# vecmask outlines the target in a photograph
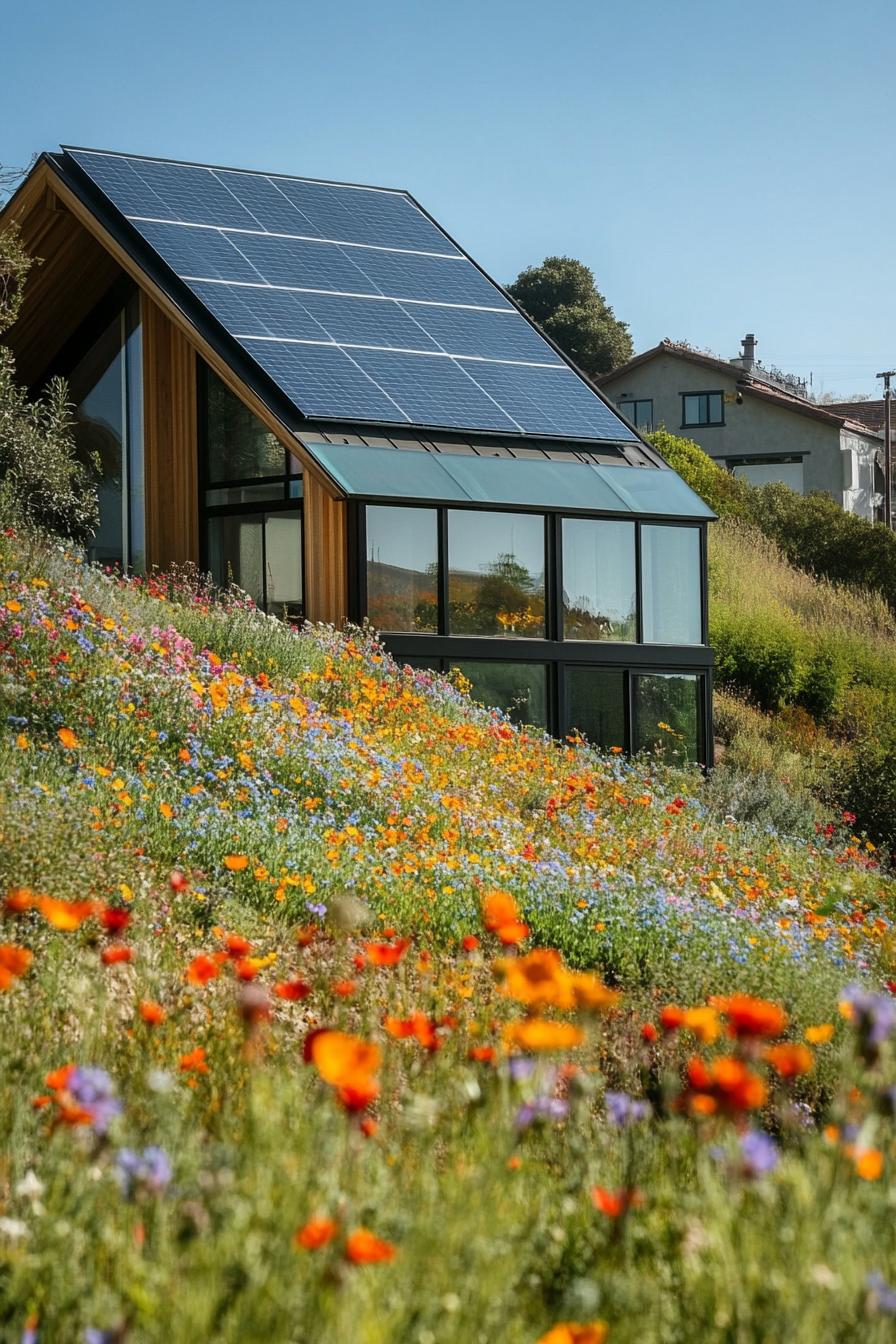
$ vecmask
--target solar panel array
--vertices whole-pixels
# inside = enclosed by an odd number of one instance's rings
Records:
[[[306,417],[607,440],[630,440],[636,437],[406,193],[131,157],[69,148],[66,152]]]

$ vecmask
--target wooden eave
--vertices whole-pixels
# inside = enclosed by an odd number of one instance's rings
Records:
[[[53,254],[64,233],[72,235],[72,220],[84,230],[98,247],[89,251],[92,264],[79,276],[76,291],[89,291],[90,307],[121,271],[128,275],[171,321],[221,379],[302,464],[303,469],[333,498],[345,499],[344,491],[317,462],[296,430],[282,419],[256,390],[249,386],[165,288],[150,274],[59,174],[51,160],[42,158],[0,214],[0,226],[14,222],[20,226],[24,243],[31,254],[45,261],[31,270],[23,313],[9,333],[10,344],[27,348],[31,333],[30,323],[36,323],[45,302],[51,302],[51,292],[65,277],[72,287],[66,264],[53,266]],[[32,368],[28,357],[22,376],[28,384],[43,370]]]

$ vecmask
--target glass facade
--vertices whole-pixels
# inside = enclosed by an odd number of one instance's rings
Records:
[[[73,433],[80,457],[96,465],[100,516],[98,531],[88,547],[88,557],[101,564],[142,572],[145,567],[145,541],[142,408],[142,351],[138,296],[134,296],[113,318],[68,374],[69,396],[74,406]]]
[[[511,662],[466,660],[449,663],[469,681],[471,698],[489,707],[494,707],[506,712],[514,723],[546,728],[548,723],[547,688],[547,667],[542,664],[520,664]]]
[[[223,586],[232,582],[248,593],[260,608],[295,621],[303,617],[303,532],[301,467],[298,462],[207,366],[201,365],[199,380],[200,470],[204,500],[205,565],[215,581]]]
[[[523,638],[545,637],[545,525],[543,516],[519,513],[448,510],[448,633]]]
[[[635,732],[633,751],[648,752],[673,760],[699,761],[702,755],[701,712],[701,679],[696,675],[664,673],[634,675],[634,714]]]
[[[361,508],[359,558],[363,556],[358,617],[368,615],[399,662],[448,673],[454,667],[470,682],[472,699],[505,712],[516,722],[545,728],[561,738],[575,731],[600,750],[658,751],[670,759],[702,762],[712,733],[708,721],[711,656],[704,643],[704,529],[699,525],[502,510],[462,509],[452,505],[370,505]]]
[[[642,637],[644,642],[677,645],[696,645],[702,642],[701,538],[699,528],[645,524],[641,528],[641,583]]]
[[[627,744],[626,675],[624,671],[586,666],[568,665],[565,670],[567,697],[565,727],[567,731],[578,731],[592,744],[605,750],[615,747],[625,749]]]
[[[567,640],[611,640],[632,642],[637,639],[637,604],[635,524],[624,521],[567,518],[563,522],[562,544],[563,604],[563,633]]]
[[[653,429],[653,399],[622,399],[618,404],[620,409],[637,428],[649,431]]]
[[[425,633],[438,633],[438,515],[436,510],[385,506],[368,506],[366,519],[367,615],[376,628],[387,631],[415,631]]]

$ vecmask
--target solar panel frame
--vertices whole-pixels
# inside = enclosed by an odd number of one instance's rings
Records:
[[[610,406],[549,338],[534,326],[505,291],[486,274],[408,192],[65,147],[63,158],[72,162],[92,190],[99,190],[130,229],[156,252],[229,340],[236,341],[303,419],[414,425],[449,432],[489,433],[644,444],[640,435]],[[358,195],[386,202],[407,219],[426,220],[425,239],[418,229],[410,250],[344,238],[337,243],[310,233],[322,224],[292,200],[276,220],[293,227],[291,208],[309,233],[285,238],[266,232],[256,210],[251,227],[228,222],[202,227],[165,218],[165,202],[158,206],[148,196],[153,173],[187,172],[192,183],[199,177],[213,191],[219,221],[242,219],[253,192],[269,195],[267,184],[308,189],[301,199],[356,203]],[[312,292],[349,299],[358,292],[374,300],[392,329],[397,308],[403,310],[420,336],[410,350],[392,345],[397,336],[380,334],[371,352],[363,340],[355,345],[346,338],[353,333],[340,329],[338,346],[348,363],[309,353],[281,351],[276,357],[268,347],[281,341],[321,341],[316,350],[333,350],[333,333],[323,326],[320,336],[283,336],[284,325],[267,321],[257,301],[232,293],[212,304],[210,282],[230,290],[237,286],[266,292],[279,287],[299,300],[294,311],[300,331],[315,330],[307,325]],[[295,258],[300,257],[307,267],[303,279],[317,279],[317,285],[271,284],[258,239],[305,244],[301,252],[289,247],[289,272],[283,271],[283,254],[276,275],[295,279]],[[110,190],[107,160],[128,169],[124,176],[134,214],[126,214]],[[416,295],[373,294],[412,274]],[[328,370],[320,387],[303,384],[296,371]],[[172,226],[206,236],[200,241],[172,244]],[[341,398],[336,371],[350,369],[351,394]],[[541,374],[546,367],[566,373],[562,386],[545,382]],[[496,388],[513,390],[513,405],[497,406]],[[539,407],[533,390],[552,388],[551,405]],[[493,313],[507,314],[509,342],[505,342]],[[429,377],[430,389],[408,380],[408,369]],[[441,252],[419,251],[420,242],[434,240]],[[194,262],[204,256],[205,275],[194,275]],[[131,164],[149,165],[135,183]],[[309,248],[325,250],[314,254],[313,276],[308,275]],[[458,347],[433,356],[432,344]],[[519,380],[537,378],[525,396]],[[467,330],[446,311],[464,314]],[[335,286],[349,282],[362,288],[345,292]],[[346,220],[353,215],[345,208],[339,218],[350,233]],[[155,213],[149,219],[135,211],[150,207]],[[290,372],[286,382],[278,381],[277,370]],[[453,409],[445,389],[455,388]],[[570,394],[575,405],[564,413]]]

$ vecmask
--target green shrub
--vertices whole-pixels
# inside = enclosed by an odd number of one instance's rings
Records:
[[[719,516],[753,521],[753,491],[750,485],[718,465],[693,441],[672,434],[664,429],[659,429],[649,436],[651,443],[669,464],[709,505]]]
[[[801,643],[798,631],[781,619],[770,619],[759,625],[747,616],[739,616],[731,610],[713,614],[711,628],[711,640],[716,654],[716,677],[721,685],[741,692],[750,698],[761,710],[772,711],[794,700],[800,685],[800,663]]]
[[[813,719],[820,723],[828,723],[840,708],[849,681],[850,671],[839,649],[821,646],[815,649],[801,675],[797,703],[806,709]]]

